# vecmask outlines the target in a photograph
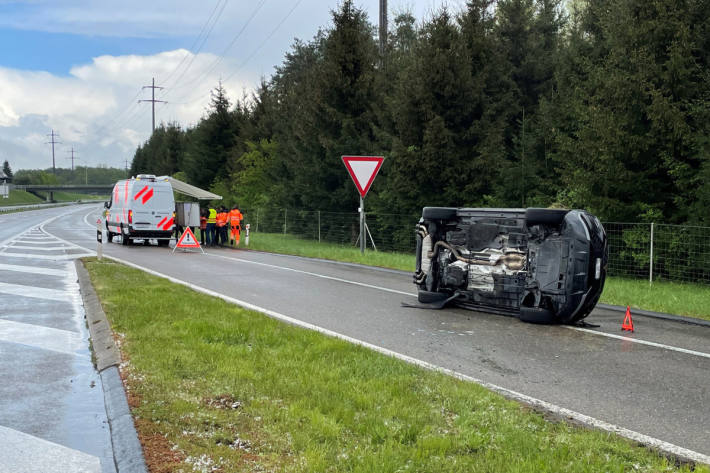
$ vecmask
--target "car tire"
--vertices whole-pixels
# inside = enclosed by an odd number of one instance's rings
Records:
[[[455,218],[457,210],[456,208],[442,207],[424,207],[422,213],[422,218],[426,220],[450,220]]]
[[[418,292],[418,301],[421,303],[434,303],[439,302],[450,297],[447,293],[435,292],[420,290]]]
[[[170,240],[165,240],[161,239],[159,240],[158,241],[158,246],[160,247],[164,247],[169,246],[169,244]]]
[[[536,307],[528,307],[522,306],[520,309],[519,319],[524,322],[538,324],[552,324],[558,322],[558,321],[553,312],[547,309]]]
[[[130,239],[127,234],[122,234],[121,239],[122,240],[121,242],[123,246],[128,246],[130,243]]]
[[[107,242],[110,243],[113,241],[114,234],[112,232],[108,231],[107,234]]]
[[[540,224],[551,225],[559,225],[563,222],[565,215],[570,211],[565,209],[530,208],[525,211],[526,224],[529,226]]]

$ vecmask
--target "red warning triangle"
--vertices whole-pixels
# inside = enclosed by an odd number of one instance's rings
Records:
[[[628,305],[627,308],[625,316],[622,325],[622,331],[629,331],[633,332],[634,330],[633,323],[630,311],[630,307]]]
[[[178,240],[175,248],[200,248],[200,245],[193,233],[188,226]]]
[[[372,184],[383,162],[384,157],[378,156],[342,156],[342,159],[352,179],[356,186],[361,197],[364,198]]]

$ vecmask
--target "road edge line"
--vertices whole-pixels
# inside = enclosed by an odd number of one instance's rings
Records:
[[[638,315],[653,318],[675,322],[710,327],[710,321],[693,317],[649,311],[642,309],[633,309],[632,313],[634,316]],[[598,303],[595,307],[602,309],[620,312],[625,312],[627,307],[603,303]]]
[[[586,415],[545,401],[480,380],[471,376],[412,357],[306,322],[285,315],[196,285],[112,256],[104,255],[105,258],[145,272],[210,296],[215,297],[244,308],[262,313],[272,318],[354,344],[397,359],[428,370],[445,374],[460,380],[474,383],[498,393],[508,399],[514,400],[560,417],[572,420],[585,426],[614,433],[645,446],[651,447],[664,454],[686,462],[710,465],[710,456],[681,447]]]
[[[114,463],[117,473],[148,473],[143,453],[143,449],[140,443],[118,368],[120,361],[120,353],[113,338],[112,331],[82,260],[77,258],[75,264],[84,307],[84,311],[90,334],[92,350],[95,358],[95,366],[101,379],[104,396],[104,404],[111,434],[112,451]]]

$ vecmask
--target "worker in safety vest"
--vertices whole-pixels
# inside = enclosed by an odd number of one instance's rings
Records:
[[[227,227],[228,213],[224,207],[221,207],[216,217],[216,223],[218,236],[217,240],[219,245],[223,245],[227,243]]]
[[[217,212],[214,208],[210,206],[208,212],[206,223],[207,245],[210,246],[216,246],[216,236],[215,231]]]
[[[205,244],[205,241],[207,230],[206,231],[207,225],[207,209],[202,208],[200,212],[200,232],[201,244],[204,248]]]
[[[243,218],[243,216],[239,209],[237,205],[235,204],[232,209],[229,213],[229,221],[231,229],[230,236],[230,244],[234,244],[235,246],[239,246],[240,240],[241,221]]]

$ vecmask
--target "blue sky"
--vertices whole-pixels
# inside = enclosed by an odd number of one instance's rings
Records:
[[[126,159],[131,159],[136,148],[150,137],[150,104],[136,102],[149,97],[149,90],[142,90],[155,76],[156,84],[166,87],[155,96],[169,103],[156,106],[156,122],[177,122],[184,126],[193,126],[204,115],[211,90],[221,78],[232,101],[255,88],[261,78],[270,76],[296,38],[308,40],[322,27],[330,26],[330,11],[338,7],[339,0],[206,0],[202,2],[183,0],[122,0],[118,2],[102,0],[0,0],[0,161],[7,159],[14,170],[45,168],[52,164],[46,135],[52,130],[59,133],[62,144],[56,153],[62,158],[72,146],[78,153],[80,164],[123,167]],[[445,3],[454,11],[462,7],[464,0],[389,0],[388,10],[391,21],[397,12],[409,10],[420,20]],[[355,4],[367,11],[373,25],[378,19],[379,0],[355,0]],[[69,160],[58,159],[59,166],[70,167]]]

